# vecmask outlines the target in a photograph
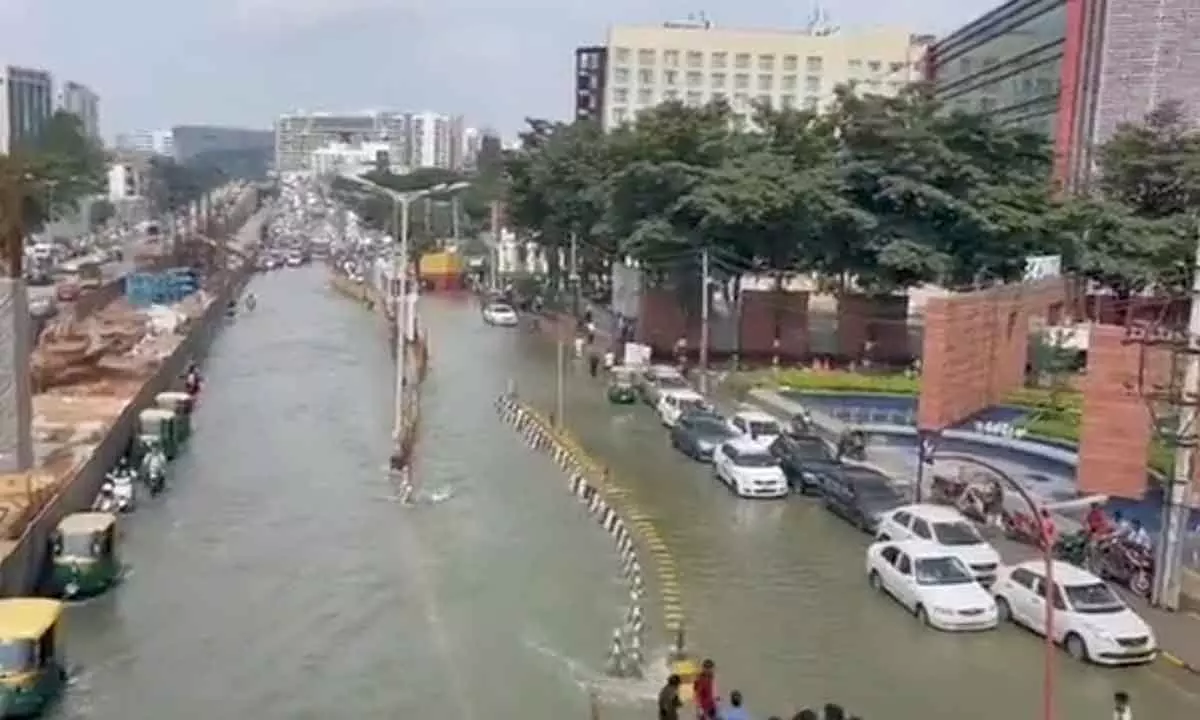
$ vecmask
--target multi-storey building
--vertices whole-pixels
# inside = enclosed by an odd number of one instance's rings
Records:
[[[78,117],[87,136],[98,141],[100,137],[100,125],[99,96],[87,86],[82,84],[68,81],[62,85],[57,94],[57,108]]]
[[[156,130],[152,131],[140,131],[119,134],[116,138],[115,146],[118,151],[131,153],[159,155],[167,157],[174,157],[174,136],[172,130]]]
[[[466,128],[463,133],[462,140],[463,169],[476,169],[479,154],[482,144],[483,134],[479,129],[473,128]]]
[[[791,31],[721,29],[706,23],[670,23],[659,26],[617,26],[609,29],[606,45],[576,50],[576,117],[599,117],[606,129],[634,119],[638,111],[672,99],[695,105],[724,99],[740,117],[749,118],[758,103],[817,110],[825,108],[837,86],[851,82],[868,92],[891,94],[919,76],[919,62],[930,39],[896,27],[851,33],[817,29]]]
[[[17,147],[34,143],[54,111],[53,77],[49,71],[5,65],[0,67],[0,154],[7,154]]]
[[[268,156],[273,150],[275,143],[274,131],[270,130],[212,126],[174,126],[170,132],[172,139],[172,155],[177,162],[186,163],[204,155],[242,153],[261,153]]]
[[[1137,121],[1158,104],[1168,99],[1180,100],[1195,119],[1200,119],[1200,17],[1196,0],[1010,0],[936,43],[929,51],[928,72],[940,97],[951,107],[988,114],[1000,120],[1046,133],[1054,139],[1057,179],[1071,186],[1085,181],[1093,166],[1093,149],[1104,142],[1122,122]]]
[[[466,130],[462,117],[429,112],[409,113],[369,111],[355,114],[300,113],[281,116],[276,123],[275,138],[276,169],[282,172],[310,171],[314,151],[338,144],[361,145],[365,143],[386,143],[393,164],[408,168],[425,167],[457,168],[465,165],[463,138]]]

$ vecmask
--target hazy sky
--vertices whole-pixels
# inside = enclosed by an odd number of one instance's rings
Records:
[[[46,67],[59,78],[83,82],[101,94],[104,134],[193,123],[270,127],[276,115],[290,110],[423,109],[465,114],[472,124],[494,127],[508,134],[519,128],[525,116],[565,117],[571,112],[573,48],[602,41],[607,26],[616,23],[656,23],[703,10],[718,26],[801,27],[813,10],[809,0],[567,0],[191,0],[187,2],[140,0],[0,0],[0,62]],[[824,4],[834,23],[847,28],[898,23],[921,32],[948,32],[1001,0],[829,0]]]

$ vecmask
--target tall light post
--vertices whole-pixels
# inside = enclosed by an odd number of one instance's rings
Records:
[[[1046,588],[1044,599],[1044,622],[1045,626],[1043,668],[1042,720],[1053,720],[1055,713],[1055,667],[1058,651],[1054,636],[1055,607],[1053,539],[1043,515],[1047,511],[1043,504],[1038,502],[1024,487],[1008,474],[996,466],[969,455],[949,453],[930,453],[928,459],[947,460],[978,467],[994,475],[1017,494],[1028,508],[1033,520],[1037,524],[1044,568],[1044,581]]]

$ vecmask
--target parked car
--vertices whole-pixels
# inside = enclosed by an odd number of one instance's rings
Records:
[[[815,434],[785,432],[774,440],[769,447],[769,451],[779,459],[793,492],[808,494],[818,494],[824,477],[838,469],[840,464],[833,455],[828,443]]]
[[[669,428],[674,426],[683,414],[690,411],[703,410],[711,410],[712,406],[708,402],[703,395],[691,389],[680,389],[664,390],[659,393],[656,410],[663,425]]]
[[[750,409],[744,409],[734,414],[729,420],[730,426],[734,433],[755,443],[765,450],[782,434],[782,429],[780,424],[776,419],[762,411]]]
[[[692,458],[702,461],[711,461],[715,449],[733,436],[724,419],[714,414],[703,412],[685,413],[671,429],[670,436],[673,447]]]
[[[974,578],[967,566],[958,557],[947,553],[943,547],[921,540],[877,541],[866,550],[866,570],[871,587],[892,596],[896,601],[914,614],[922,624],[941,630],[952,631],[987,630],[998,625],[997,602]]]
[[[647,369],[638,386],[639,392],[644,402],[653,407],[657,407],[659,396],[662,391],[691,389],[690,385],[676,368],[663,365],[654,365]]]
[[[783,498],[789,494],[788,483],[778,460],[760,445],[752,440],[734,437],[718,446],[713,453],[714,475],[739,497],[748,498]]]
[[[1052,568],[1052,588],[1048,587],[1043,560],[1030,560],[1001,570],[992,588],[1001,619],[1009,619],[1045,637],[1046,597],[1050,596],[1055,604],[1052,639],[1076,659],[1104,665],[1123,665],[1149,663],[1157,657],[1158,646],[1152,629],[1140,616],[1130,609],[1110,586],[1092,573],[1062,561],[1054,561]]]
[[[501,303],[491,303],[483,309],[482,314],[484,322],[493,326],[512,327],[518,325],[518,317],[516,312],[511,306]]]
[[[993,546],[982,538],[972,522],[956,509],[946,506],[931,504],[914,504],[904,506],[883,514],[880,518],[877,534],[879,540],[924,540],[942,548],[944,552],[960,559],[970,569],[977,580],[986,586],[990,586],[995,580],[1001,557]]]
[[[906,497],[896,488],[889,477],[871,468],[859,466],[846,465],[826,477],[821,489],[822,500],[825,508],[842,517],[865,532],[875,535],[879,516],[908,502]]]

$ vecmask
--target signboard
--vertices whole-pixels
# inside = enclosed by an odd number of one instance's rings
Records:
[[[640,268],[630,267],[621,262],[614,262],[611,271],[612,278],[611,305],[612,309],[617,315],[631,319],[637,319],[640,314],[643,276]]]
[[[1046,255],[1044,256],[1031,256],[1026,258],[1023,282],[1034,282],[1052,279],[1060,277],[1062,273],[1062,255]]]

